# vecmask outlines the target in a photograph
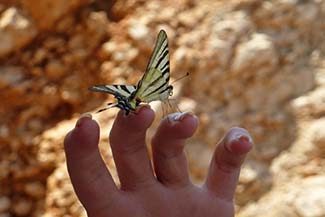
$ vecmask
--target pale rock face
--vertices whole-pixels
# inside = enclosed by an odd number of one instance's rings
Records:
[[[282,185],[281,188],[274,189],[274,190],[266,195],[259,201],[256,204],[247,206],[238,216],[241,217],[253,217],[262,215],[267,217],[280,216],[295,217],[299,216],[314,217],[321,217],[325,215],[324,209],[325,203],[324,192],[325,194],[324,180],[325,182],[325,176],[318,175],[320,176],[310,177],[303,180],[296,181],[296,185],[299,185],[298,189],[293,183],[287,183]],[[265,210],[269,210],[266,213]]]
[[[9,211],[11,204],[11,200],[7,197],[0,197],[0,213],[4,213]]]
[[[278,56],[276,53],[275,48],[269,36],[265,34],[259,33],[254,33],[251,37],[251,39],[245,43],[240,44],[237,49],[231,68],[231,70],[238,73],[241,72],[248,73],[252,71],[255,72],[255,76],[259,77],[262,76],[266,76],[276,68],[278,63]],[[258,69],[258,71],[255,70]]]
[[[297,193],[297,197],[294,202],[294,207],[297,211],[298,214],[305,217],[318,217],[325,216],[325,209],[324,211],[325,203],[325,188],[324,184],[325,180],[325,176],[322,177],[309,178],[304,181],[304,182],[301,186],[301,190]]]
[[[29,12],[32,16],[34,21],[37,23],[38,28],[43,29],[48,29],[52,28],[55,23],[63,16],[68,14],[70,13],[77,8],[84,4],[86,4],[91,1],[87,0],[69,0],[71,1],[59,0],[54,1],[48,0],[39,1],[37,0],[23,0],[21,1],[23,5]]]
[[[216,55],[216,59],[213,61],[218,61],[221,67],[228,67],[229,64],[234,54],[234,49],[242,36],[249,32],[253,28],[252,24],[249,19],[244,13],[240,12],[233,12],[228,14],[225,18],[221,19],[220,17],[216,17],[213,22],[212,33],[209,40],[207,48],[212,55]]]
[[[313,137],[313,141],[312,139],[313,144],[317,147],[317,149],[316,151],[321,158],[325,158],[325,131],[324,133],[325,127],[324,129],[325,124],[325,120],[321,121],[323,122],[319,122],[319,123],[315,129],[315,131]],[[321,118],[320,120],[322,120]]]
[[[131,38],[135,40],[144,40],[149,33],[149,28],[142,23],[138,23],[134,21],[130,24],[129,31],[128,31]]]
[[[2,67],[0,66],[1,77],[0,84],[0,89],[10,86],[12,87],[16,85],[17,85],[24,80],[24,69],[21,67],[7,66]]]
[[[0,17],[0,58],[5,56],[10,53],[18,50],[28,44],[36,35],[37,31],[33,23],[30,18],[24,16],[18,9],[12,7],[5,10]]]

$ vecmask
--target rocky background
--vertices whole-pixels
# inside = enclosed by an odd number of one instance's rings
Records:
[[[200,119],[199,129],[187,147],[193,180],[199,184],[203,179],[215,144],[232,125],[246,127],[254,137],[255,145],[243,168],[236,194],[236,209],[238,217],[282,217],[325,217],[325,5],[325,0],[275,0],[271,1],[251,0],[209,1],[181,0],[173,1],[117,0],[113,1],[103,0],[0,0],[0,217],[29,216],[33,217],[86,216],[85,212],[75,196],[67,174],[62,141],[81,113],[95,111],[112,98],[104,94],[92,93],[86,89],[91,85],[108,83],[135,84],[144,71],[158,32],[162,28],[168,32],[171,54],[171,76],[175,79],[189,72],[190,76],[174,84],[176,90],[173,97],[181,110],[194,112]],[[117,109],[113,109],[94,116],[101,125],[101,147],[103,155],[114,176],[116,177],[107,136]],[[161,114],[161,106],[153,105]],[[158,114],[156,118],[158,123],[162,116]]]

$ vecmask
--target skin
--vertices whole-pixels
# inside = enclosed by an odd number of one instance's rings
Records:
[[[99,125],[89,116],[84,116],[79,119],[74,129],[68,133],[65,139],[65,149],[69,174],[76,193],[90,217],[192,217],[229,217],[234,216],[234,194],[242,164],[246,155],[252,147],[252,141],[247,131],[241,128],[232,128],[217,145],[212,159],[207,178],[202,186],[196,186],[191,182],[184,148],[186,140],[193,135],[198,125],[198,120],[194,115],[187,113],[175,113],[164,118],[152,139],[153,163],[151,163],[146,145],[146,132],[154,120],[154,112],[147,106],[142,106],[136,114],[132,113],[127,116],[121,110],[117,116],[109,136],[112,151],[121,185],[120,189],[116,186],[101,156],[98,148],[99,136]]]

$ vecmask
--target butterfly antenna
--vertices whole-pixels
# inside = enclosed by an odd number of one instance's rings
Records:
[[[190,74],[188,71],[186,74],[178,78],[171,83],[172,84],[173,84],[178,81],[190,75]]]
[[[108,109],[109,108],[104,108],[99,110],[95,113],[99,113],[104,111]]]
[[[107,103],[107,107],[101,109],[96,112],[97,113],[99,113],[109,109],[116,106],[118,103]]]

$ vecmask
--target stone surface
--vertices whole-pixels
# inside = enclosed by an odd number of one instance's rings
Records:
[[[11,205],[11,202],[9,198],[7,197],[2,196],[1,198],[0,196],[0,213],[4,213],[8,212]]]
[[[296,181],[296,183],[287,183],[280,188],[275,189],[267,194],[259,201],[255,204],[249,205],[237,216],[242,217],[249,217],[258,216],[262,215],[268,217],[279,216],[298,217],[302,216],[311,217],[320,217],[325,215],[324,208],[325,204],[324,195],[324,186],[325,176],[316,176],[314,177],[310,177],[303,180]],[[295,187],[299,184],[300,188]],[[265,210],[269,210],[266,213]]]
[[[323,176],[324,177],[320,177],[310,178],[306,179],[302,186],[301,190],[297,195],[297,197],[294,202],[294,207],[299,215],[301,216],[312,217],[320,217],[325,215],[325,209],[324,211],[325,203],[325,189],[324,185],[325,177]]]
[[[22,14],[21,11],[14,7],[10,7],[1,13],[0,18],[0,58],[20,49],[25,46],[33,40],[37,33],[37,30],[30,18]]]
[[[40,1],[34,0],[21,0],[21,2],[25,9],[30,13],[40,29],[49,29],[61,18],[65,15],[67,15],[75,10],[80,7],[80,6],[89,2],[89,0],[59,0],[55,1],[47,0]]]
[[[86,216],[85,211],[74,194],[65,166],[65,159],[62,142],[65,135],[73,126],[81,113],[97,110],[114,99],[110,95],[88,92],[87,87],[97,84],[136,84],[146,68],[157,34],[162,27],[168,34],[171,59],[171,82],[189,72],[189,76],[174,83],[175,90],[171,102],[177,104],[180,110],[196,113],[200,122],[199,129],[188,143],[187,150],[192,178],[196,183],[202,183],[216,144],[231,126],[242,126],[248,129],[254,138],[255,145],[243,167],[236,192],[236,210],[238,216],[324,216],[324,145],[325,79],[324,36],[320,30],[324,28],[324,1],[262,1],[254,0],[238,1],[203,1],[198,4],[194,1],[116,1],[112,2],[96,0],[47,1],[24,0],[0,2],[0,150],[0,216]],[[105,161],[118,184],[117,176],[107,136],[118,109],[111,109],[94,117],[101,125],[100,148]],[[148,142],[164,112],[159,104],[154,104],[158,117],[148,133]]]

